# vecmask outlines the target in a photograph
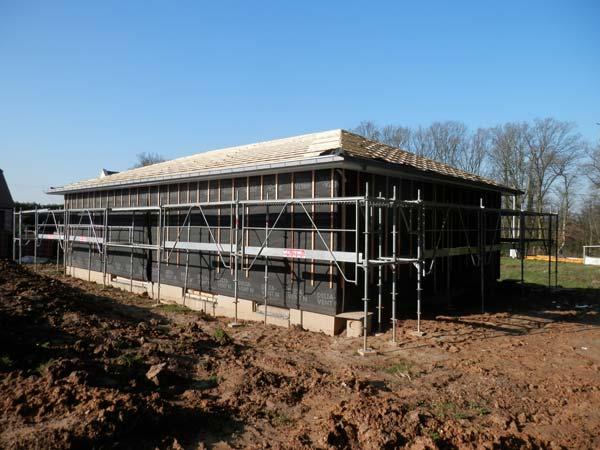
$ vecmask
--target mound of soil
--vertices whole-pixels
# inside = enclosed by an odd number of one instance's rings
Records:
[[[435,448],[600,448],[600,323],[598,294],[562,291],[551,298],[544,292],[531,292],[527,303],[513,302],[496,312],[485,314],[466,313],[426,318],[423,322],[424,337],[413,337],[414,322],[407,318],[400,323],[398,346],[389,346],[390,333],[369,338],[378,355],[364,358],[356,354],[361,339],[325,336],[295,328],[285,329],[254,323],[235,329],[226,328],[226,320],[212,318],[175,306],[157,306],[146,297],[65,277],[46,266],[36,273],[8,262],[0,262],[0,448],[311,448],[334,449]]]

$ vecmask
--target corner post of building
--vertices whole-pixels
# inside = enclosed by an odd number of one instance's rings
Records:
[[[394,184],[393,188],[392,229],[392,255],[393,263],[391,267],[392,273],[391,285],[392,309],[392,343],[397,344],[397,337],[396,335],[397,331],[396,302],[397,298],[396,285],[396,280],[398,271],[397,262],[397,218],[398,212],[396,202],[396,187]]]

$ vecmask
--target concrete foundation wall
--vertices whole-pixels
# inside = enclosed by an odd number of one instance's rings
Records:
[[[283,327],[300,326],[307,331],[322,332],[328,335],[336,335],[345,330],[347,319],[291,308],[284,308],[268,306],[266,323]],[[193,295],[183,295],[183,288],[161,283],[160,290],[161,303],[182,305],[196,311],[203,311],[212,316],[219,317],[235,317],[235,299],[225,295],[197,292]],[[150,298],[158,298],[158,288],[157,283],[135,280],[131,283],[129,279],[113,276],[106,274],[106,284],[116,288],[140,294],[146,293]],[[238,320],[265,322],[264,304],[250,300],[240,298],[238,302]],[[68,266],[66,274],[80,279],[97,283],[103,285],[103,274],[100,272]]]

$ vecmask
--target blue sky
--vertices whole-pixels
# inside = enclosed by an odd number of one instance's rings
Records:
[[[600,134],[600,59],[600,1],[351,2],[183,1],[36,2],[0,0],[0,163],[16,200],[45,202],[60,199],[42,194],[47,187],[96,176],[101,167],[122,171],[134,163],[137,152],[157,152],[170,159],[209,149],[334,128],[352,128],[365,118],[384,124],[425,125],[435,120],[460,120],[473,127],[549,116],[576,123],[579,131],[591,142],[600,139]]]

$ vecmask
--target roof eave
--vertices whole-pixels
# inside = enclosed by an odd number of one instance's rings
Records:
[[[204,179],[223,178],[231,175],[244,173],[245,174],[271,172],[279,172],[298,167],[305,169],[315,166],[321,167],[325,165],[339,165],[344,161],[344,157],[334,152],[333,153],[318,157],[272,163],[256,164],[224,169],[217,169],[191,172],[187,173],[172,174],[167,176],[153,177],[128,181],[116,181],[112,183],[106,182],[95,185],[79,187],[76,186],[72,187],[66,186],[47,189],[46,193],[50,195],[63,195],[68,193],[72,193],[111,189],[117,187],[133,187],[162,184],[166,182],[177,180],[195,181]]]
[[[408,176],[412,179],[419,180],[436,179],[450,184],[473,187],[476,186],[483,189],[513,195],[521,195],[525,193],[518,189],[486,182],[466,179],[418,169],[414,167],[400,164],[396,164],[372,159],[360,158],[353,156],[346,155],[346,167],[358,170],[364,170],[369,167],[394,173],[401,173]]]

